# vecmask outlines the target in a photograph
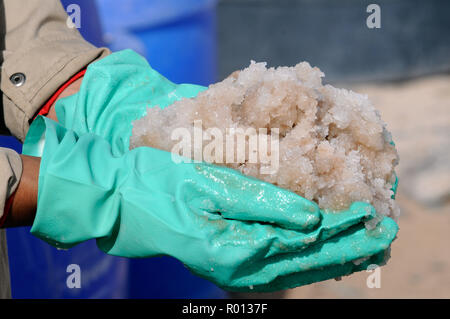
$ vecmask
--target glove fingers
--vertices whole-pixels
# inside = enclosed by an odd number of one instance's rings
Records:
[[[194,164],[196,172],[201,178],[201,183],[195,185],[201,195],[197,198],[192,199],[191,204],[201,209],[211,212],[219,212],[224,218],[245,221],[251,221],[271,223],[286,229],[303,230],[311,230],[320,223],[320,211],[318,205],[289,191],[282,189],[271,184],[253,178],[247,177],[232,169],[202,164]]]
[[[359,224],[359,227],[364,228],[363,221],[372,217],[375,212],[371,205],[359,202],[353,204],[348,210],[340,212],[335,212],[323,213],[323,219],[319,227],[311,231],[298,231],[281,228],[274,225],[226,219],[217,214],[212,214],[205,211],[194,209],[199,217],[200,224],[194,225],[199,229],[209,229],[208,236],[216,245],[232,247],[236,246],[251,247],[261,255],[261,258],[268,258],[279,254],[294,253],[334,237],[341,236],[341,233],[354,226]]]
[[[374,256],[386,250],[394,239],[398,230],[398,226],[392,219],[385,217],[376,228],[370,231],[366,230],[363,225],[356,225],[337,236],[331,239],[312,245],[306,249],[292,253],[280,254],[267,258],[249,263],[236,270],[225,289],[240,291],[271,291],[289,288],[348,274],[360,270],[352,261],[366,257]]]
[[[266,256],[267,258],[279,254],[298,252],[298,251],[327,240],[340,236],[348,229],[357,225],[364,228],[364,222],[374,217],[376,213],[373,207],[367,203],[355,202],[347,210],[338,212],[322,212],[322,219],[319,227],[310,232],[290,231],[273,227],[273,239],[271,244],[271,248]]]
[[[269,284],[235,287],[221,287],[226,290],[237,292],[273,292],[302,286],[343,276],[349,275],[355,272],[363,271],[368,269],[368,266],[374,264],[380,266],[384,264],[387,253],[389,248],[369,257],[360,264],[355,264],[353,261],[347,262],[341,265],[336,265],[326,266],[319,268],[301,272],[292,273],[288,275],[278,277]]]

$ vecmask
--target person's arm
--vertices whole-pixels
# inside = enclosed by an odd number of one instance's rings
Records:
[[[5,123],[10,132],[20,140],[24,140],[30,124],[40,109],[72,76],[92,62],[109,54],[109,50],[105,48],[96,48],[84,40],[76,29],[67,27],[67,15],[58,0],[2,0],[0,6],[0,19],[3,23],[0,41],[1,53],[1,98]],[[3,183],[0,190],[0,224],[7,227],[16,226],[31,225],[34,219],[37,197],[37,187],[40,159],[18,154],[12,150],[2,149],[0,153],[0,170]],[[58,98],[70,95],[77,91],[81,82],[80,78],[62,91]],[[54,110],[50,107],[49,118],[56,120]]]
[[[21,164],[23,169],[21,177],[18,183],[17,187],[12,195],[11,203],[5,207],[7,211],[4,211],[5,217],[2,227],[28,226],[32,224],[34,219],[37,205],[37,193],[39,170],[40,162],[40,158],[24,155],[20,155]]]
[[[4,181],[10,181],[4,185],[6,189],[2,193],[6,194],[6,199],[2,199],[5,204],[3,222],[0,221],[0,227],[7,228],[7,227],[28,226],[33,223],[36,211],[37,203],[38,185],[40,161],[39,157],[20,155],[9,149],[1,149],[0,156],[4,156],[4,160],[0,162],[0,170],[6,170],[2,177]],[[56,114],[53,106],[57,100],[71,95],[77,93],[81,84],[82,76],[67,86],[56,98],[54,102],[50,104],[50,108],[47,117],[57,122]],[[2,162],[8,165],[3,168]],[[15,176],[20,173],[22,176]]]
[[[92,62],[109,54],[109,50],[105,48],[97,48],[83,39],[76,28],[70,28],[67,24],[67,15],[59,0],[3,0],[5,25],[4,48],[2,52],[3,59],[1,75],[1,87],[5,124],[14,136],[23,141],[28,130],[30,123],[38,111],[56,91],[74,75]]]

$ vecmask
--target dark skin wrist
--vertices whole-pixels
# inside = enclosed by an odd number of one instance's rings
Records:
[[[37,204],[38,180],[39,176],[40,158],[24,155],[20,155],[22,160],[22,175],[17,188],[15,194],[10,210],[10,212],[5,221],[4,227],[30,226],[34,220]]]
[[[38,182],[39,178],[40,158],[26,155],[20,155],[22,160],[22,167],[23,165],[22,175],[17,188],[15,194],[9,213],[5,221],[4,227],[8,227],[29,226],[33,224],[37,207]],[[58,99],[77,93],[81,84],[82,78],[80,78],[67,87],[59,96]],[[53,104],[50,109],[47,117],[53,120],[57,121],[57,119]]]

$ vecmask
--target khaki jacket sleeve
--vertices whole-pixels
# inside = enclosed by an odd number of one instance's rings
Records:
[[[0,218],[2,217],[6,201],[9,197],[16,189],[19,183],[22,173],[22,161],[18,153],[11,149],[5,148],[0,147]]]
[[[0,219],[3,214],[5,202],[12,193],[16,190],[22,173],[22,162],[20,156],[13,150],[5,148],[0,148]],[[0,299],[11,297],[10,284],[10,279],[8,265],[8,258],[6,240],[6,234],[4,229],[0,229]]]
[[[83,39],[76,28],[72,27],[67,22],[67,15],[59,0],[3,0],[5,20],[3,60],[1,72],[1,86],[4,118],[6,126],[14,136],[23,142],[32,119],[36,113],[55,91],[72,76],[95,60],[109,54],[108,49],[95,47]]]
[[[13,150],[6,148],[0,148],[0,218],[2,217],[4,210],[5,202],[16,189],[19,183],[22,172],[22,162],[19,154]],[[0,299],[7,298],[11,298],[9,269],[8,266],[8,257],[6,241],[6,234],[4,229],[0,229]]]

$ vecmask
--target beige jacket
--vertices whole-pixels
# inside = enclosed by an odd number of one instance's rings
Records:
[[[0,84],[2,96],[3,116],[0,115],[0,131],[9,132],[23,142],[29,127],[31,120],[41,107],[57,89],[73,75],[93,61],[108,54],[108,50],[104,48],[96,48],[83,39],[76,28],[71,28],[67,22],[67,15],[59,0],[0,0],[0,14],[1,80]],[[0,217],[1,217],[6,199],[15,191],[20,180],[22,169],[22,163],[19,155],[11,150],[0,147]],[[5,231],[0,229],[0,298],[10,297],[9,275]]]

